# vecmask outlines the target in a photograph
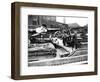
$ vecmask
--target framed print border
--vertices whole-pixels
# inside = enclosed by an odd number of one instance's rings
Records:
[[[11,4],[11,78],[16,80],[27,79],[32,79],[43,78],[47,78],[62,77],[77,76],[92,75],[96,75],[97,73],[97,42],[98,44],[97,40],[98,42],[97,37],[98,39],[97,32],[98,32],[97,25],[97,7],[85,6],[68,5],[49,4],[35,3],[33,3],[19,2],[15,2]],[[20,34],[21,36],[20,29],[20,16],[21,18],[20,12],[20,8],[23,7],[35,7],[42,8],[40,7],[45,8],[50,8],[54,9],[52,8],[63,9],[71,9],[75,10],[73,9],[82,10],[89,10],[87,11],[93,10],[94,12],[94,71],[90,72],[92,71],[87,72],[83,72],[67,73],[51,74],[34,75],[20,75],[20,54],[21,56],[20,51],[21,53],[20,48],[20,44],[21,46],[20,39]]]

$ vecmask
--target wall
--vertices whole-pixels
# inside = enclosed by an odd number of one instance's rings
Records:
[[[1,0],[0,3],[0,82],[15,82],[15,80],[10,79],[10,72],[11,60],[10,62],[11,58],[11,2],[14,2],[15,0]],[[100,0],[16,0],[17,1],[33,2],[41,3],[45,3],[60,4],[76,5],[81,5],[85,6],[83,5],[90,6],[98,6],[98,11],[99,9],[98,16],[98,22],[100,22]],[[99,82],[100,76],[100,72],[99,70],[99,75],[87,76],[71,77],[55,78],[49,79],[45,79],[29,80],[29,82],[35,81],[33,82],[48,82],[57,81],[61,82],[60,81],[64,82],[68,81],[67,82],[71,81],[69,82],[86,82],[84,81],[88,82],[92,81]],[[100,35],[100,29],[98,28],[98,35]],[[100,55],[99,54],[98,59],[99,61],[97,62],[100,62],[99,57],[100,59]],[[98,48],[99,50],[100,44],[100,43],[98,43]],[[23,82],[27,82],[27,80],[23,80]],[[98,38],[98,42],[100,41],[100,38]],[[100,54],[100,51],[97,53]],[[100,65],[99,63],[99,67],[100,69]],[[99,27],[100,25],[97,26]]]

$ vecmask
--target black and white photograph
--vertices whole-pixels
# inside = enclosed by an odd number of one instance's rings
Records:
[[[56,66],[70,64],[70,65],[72,64],[79,65],[88,64],[88,17],[74,16],[58,16],[40,15],[28,15],[28,67],[37,66]]]
[[[14,2],[16,3],[12,3],[12,54],[11,58],[12,72],[12,78],[15,79],[26,79],[45,78],[75,76],[92,75],[96,75],[97,73],[97,7],[82,6],[68,5],[46,4],[38,3],[34,3]]]

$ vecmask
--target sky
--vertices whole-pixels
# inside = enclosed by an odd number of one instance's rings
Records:
[[[76,23],[80,25],[80,26],[84,26],[84,25],[88,24],[88,18],[84,17],[64,17],[66,18],[62,17],[57,17],[56,20],[58,22],[64,23],[65,22],[67,24]],[[64,20],[65,20],[65,21],[64,22]]]

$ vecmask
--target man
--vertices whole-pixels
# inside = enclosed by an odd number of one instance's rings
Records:
[[[55,37],[53,39],[52,37],[52,42],[56,44],[61,45],[63,46],[63,42],[62,39]]]
[[[32,36],[36,36],[44,32],[47,32],[46,24],[44,27],[44,23],[43,25],[38,27],[35,29],[36,33],[37,34],[33,34]]]
[[[75,31],[73,35],[71,36],[73,36],[72,41],[72,49],[77,49],[78,40],[77,39],[77,32]]]
[[[43,26],[38,26],[40,27],[36,28],[36,32],[38,33],[47,32],[47,30],[46,26],[42,25]]]

